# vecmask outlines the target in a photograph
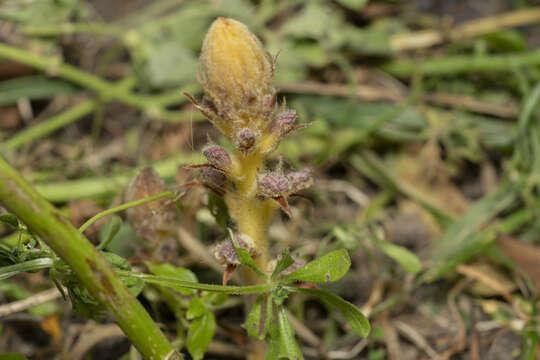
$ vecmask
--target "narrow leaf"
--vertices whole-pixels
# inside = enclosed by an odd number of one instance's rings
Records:
[[[239,260],[241,264],[250,268],[262,278],[267,279],[267,275],[262,272],[256,265],[254,261],[250,255],[248,250],[239,246],[238,240],[230,228],[229,232]]]
[[[458,265],[484,249],[486,245],[494,241],[495,237],[492,231],[478,231],[482,226],[487,223],[499,213],[515,203],[517,196],[516,189],[508,183],[503,182],[498,188],[472,205],[462,217],[456,220],[447,228],[445,232],[435,243],[431,251],[431,266],[424,276],[425,281],[434,281],[451,271]]]
[[[322,283],[336,281],[346,274],[351,264],[347,250],[341,249],[329,253],[307,264],[303,267],[289,274],[283,276],[281,279],[286,282],[296,281],[300,281],[318,283]]]
[[[241,295],[242,294],[257,294],[269,292],[271,291],[274,285],[272,284],[266,284],[246,286],[226,286],[210,284],[205,284],[189,281],[178,280],[178,278],[169,276],[158,276],[141,273],[126,271],[116,271],[122,277],[128,277],[139,278],[143,280],[147,283],[155,284],[174,289],[181,289],[179,288],[191,289],[221,293]],[[2,278],[0,272],[0,279]]]
[[[353,329],[361,336],[365,338],[370,334],[370,325],[367,319],[355,305],[330,292],[319,289],[295,288],[295,291],[316,296],[327,303],[330,307],[339,309]]]
[[[280,350],[280,333],[278,325],[276,321],[269,322],[269,326],[268,330],[269,338],[267,341],[267,350],[265,360],[273,360],[278,359]],[[269,300],[270,304],[271,312],[275,314],[274,310],[275,308],[277,312],[277,307]]]
[[[15,228],[18,228],[19,222],[18,223],[18,219],[15,215],[11,214],[4,214],[0,215],[0,222],[2,222],[10,225]]]
[[[294,260],[290,254],[289,250],[285,249],[282,254],[281,257],[277,263],[275,268],[272,274],[271,278],[274,279],[283,271],[288,268],[293,264],[294,264]]]
[[[403,247],[380,239],[375,236],[369,236],[369,237],[377,247],[378,247],[387,255],[396,261],[409,273],[416,274],[422,269],[422,265],[420,261],[416,255],[407,249]]]
[[[286,358],[284,359],[296,360],[303,359],[302,353],[301,353],[298,345],[295,339],[295,335],[289,320],[286,315],[284,307],[280,306],[278,310],[279,335],[280,343],[279,359]]]
[[[265,338],[269,328],[269,324],[272,318],[272,303],[267,295],[259,295],[256,300],[250,311],[244,324],[244,326],[251,337],[261,340]]]

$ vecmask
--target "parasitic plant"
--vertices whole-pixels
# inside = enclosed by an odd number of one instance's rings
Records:
[[[277,103],[277,91],[272,85],[274,62],[263,49],[259,40],[241,23],[232,19],[220,17],[212,25],[204,41],[200,58],[199,80],[207,95],[200,103],[188,95],[192,102],[233,145],[234,152],[230,153],[219,145],[209,144],[202,151],[208,162],[201,175],[203,183],[212,190],[222,195],[232,218],[236,223],[240,242],[250,249],[256,266],[265,273],[271,272],[267,233],[269,225],[277,210],[281,207],[287,214],[291,215],[287,200],[288,196],[311,185],[312,179],[309,169],[284,173],[281,169],[269,170],[265,168],[265,160],[276,148],[283,137],[301,126],[295,124],[296,113]],[[253,284],[263,280],[251,270],[246,270],[244,282]],[[217,247],[217,257],[224,259]]]
[[[202,149],[208,163],[194,167],[201,167],[202,184],[222,197],[236,226],[235,235],[231,229],[231,239],[218,244],[215,249],[215,256],[225,267],[223,278],[224,286],[236,267],[243,265],[241,281],[244,285],[252,285],[270,283],[280,277],[295,282],[304,280],[317,282],[318,273],[323,271],[322,282],[333,281],[336,273],[345,273],[350,263],[346,251],[337,252],[326,257],[327,262],[306,265],[300,260],[294,260],[286,251],[277,262],[270,255],[268,233],[269,225],[280,207],[287,215],[292,216],[287,200],[289,196],[312,185],[313,181],[310,169],[284,172],[280,162],[275,169],[268,169],[265,161],[286,135],[305,126],[296,124],[296,112],[287,108],[285,102],[279,104],[277,100],[277,90],[272,84],[276,61],[264,50],[260,41],[245,25],[233,19],[220,17],[215,20],[205,37],[201,52],[198,78],[206,94],[200,102],[187,94],[195,107],[234,145],[232,153],[212,142]],[[261,294],[255,302],[248,302],[252,307],[245,325],[251,336],[268,341],[268,350],[264,342],[253,340],[248,351],[250,359],[298,358],[302,356],[294,340],[292,329],[280,305],[291,290],[277,282],[271,296]],[[350,310],[362,321],[362,335],[366,335],[369,328],[366,320],[355,310]]]

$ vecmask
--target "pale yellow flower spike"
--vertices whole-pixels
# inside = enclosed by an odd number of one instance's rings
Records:
[[[199,80],[204,89],[219,112],[222,121],[228,122],[233,132],[243,127],[247,127],[258,133],[266,130],[271,120],[268,116],[272,110],[269,104],[275,92],[271,84],[272,72],[272,66],[259,40],[241,23],[232,19],[220,17],[214,21],[204,41],[200,58]],[[232,139],[235,134],[227,133],[225,135]]]

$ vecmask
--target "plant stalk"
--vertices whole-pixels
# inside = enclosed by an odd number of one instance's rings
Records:
[[[178,360],[183,358],[172,346],[142,306],[115,275],[110,266],[87,239],[54,207],[37,193],[32,186],[23,179],[4,159],[0,157],[0,203],[17,216],[49,245],[72,269],[89,291],[111,311],[116,321],[146,360]]]
[[[260,270],[265,273],[269,272],[268,268],[270,259],[268,237],[268,228],[277,208],[273,201],[269,199],[260,199],[256,196],[257,182],[257,175],[259,171],[263,166],[264,157],[257,152],[245,157],[241,156],[237,156],[238,162],[241,169],[242,179],[236,182],[238,192],[233,195],[227,194],[225,198],[230,214],[236,222],[238,226],[239,233],[247,235],[253,240],[257,254],[254,258],[255,263]],[[266,355],[266,342],[257,339],[249,338],[248,360],[264,360]],[[242,277],[243,285],[253,285],[264,284],[265,280],[258,275],[253,270],[244,267]],[[246,301],[246,313],[252,305],[254,298]]]

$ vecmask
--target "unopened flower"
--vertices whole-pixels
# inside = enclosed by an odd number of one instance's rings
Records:
[[[280,136],[284,136],[295,129],[296,114],[296,110],[285,110],[277,114],[275,118],[274,129],[279,132]]]
[[[284,176],[276,172],[272,172],[261,175],[258,181],[258,193],[260,196],[274,198],[285,196],[289,193],[290,187],[289,180]]]
[[[219,17],[213,23],[203,43],[200,59],[199,81],[215,107],[218,118],[213,120],[221,130],[226,132],[230,129],[238,129],[242,127],[248,127],[255,130],[263,130],[268,126],[269,120],[265,114],[265,106],[275,93],[275,89],[271,86],[272,67],[260,42],[255,35],[250,32],[246,26],[239,22],[229,18]],[[231,137],[231,133],[224,134]],[[229,123],[227,127],[224,123]]]
[[[305,169],[289,172],[286,176],[289,182],[291,188],[291,192],[297,192],[304,189],[309,188],[313,184],[313,180],[310,168],[305,168]]]
[[[211,167],[205,167],[201,169],[201,175],[203,184],[215,192],[219,194],[224,194],[227,179],[225,175],[221,172]]]
[[[226,171],[230,168],[232,163],[231,158],[227,151],[223,147],[214,144],[210,144],[205,147],[202,152],[208,161],[210,165],[211,165],[218,169]]]
[[[234,137],[234,144],[237,149],[245,155],[252,149],[255,143],[257,135],[253,130],[247,127],[243,127],[237,132]]]
[[[220,264],[225,265],[239,266],[241,263],[238,258],[237,252],[231,239],[229,239],[217,244],[214,248],[214,255]],[[252,257],[257,256],[257,253],[254,242],[250,237],[244,234],[239,234],[237,237],[239,247],[247,250]]]

